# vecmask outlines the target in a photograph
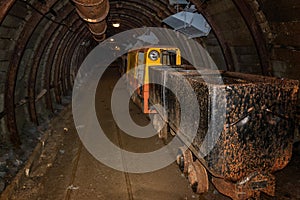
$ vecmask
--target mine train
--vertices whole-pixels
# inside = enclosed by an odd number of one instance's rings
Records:
[[[294,112],[297,100],[298,86],[298,81],[232,72],[205,69],[197,70],[181,63],[180,49],[173,47],[152,46],[128,51],[126,62],[126,69],[122,70],[126,73],[128,90],[135,90],[131,97],[134,102],[139,105],[144,113],[154,114],[154,128],[162,119],[167,125],[159,131],[159,137],[166,140],[175,134],[182,135],[186,133],[179,133],[180,117],[180,106],[176,96],[161,85],[149,83],[151,79],[165,79],[159,80],[175,86],[182,87],[180,76],[185,77],[195,92],[199,106],[200,118],[196,136],[189,147],[178,150],[177,162],[180,168],[187,177],[194,191],[198,193],[206,193],[209,188],[209,180],[219,192],[235,200],[248,199],[258,199],[262,191],[271,196],[275,196],[275,178],[273,174],[287,165],[291,158],[294,133]],[[209,123],[213,125],[219,123],[218,118],[220,114],[215,111],[220,109],[218,103],[221,99],[226,97],[224,129],[220,130],[218,140],[211,151],[205,157],[199,156],[200,146],[204,139]],[[213,78],[218,74],[222,76],[222,84]],[[164,112],[155,107],[158,103],[165,108]],[[213,89],[216,91],[212,97],[208,91]],[[219,89],[223,89],[223,94],[218,94]],[[181,92],[185,95],[186,89],[182,88]],[[210,82],[204,81],[205,77]],[[196,111],[191,110],[191,115]]]

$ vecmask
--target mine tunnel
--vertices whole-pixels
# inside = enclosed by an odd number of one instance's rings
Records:
[[[150,0],[146,1],[130,0],[0,0],[0,7],[0,185],[1,199],[144,199],[171,200],[178,199],[248,199],[248,197],[259,199],[300,199],[300,152],[299,147],[300,135],[300,97],[295,88],[293,95],[293,106],[291,117],[284,115],[287,111],[283,108],[279,114],[265,107],[265,112],[276,115],[270,126],[279,121],[287,121],[290,134],[288,146],[279,143],[276,147],[288,149],[287,156],[281,159],[285,162],[283,169],[272,172],[272,178],[253,183],[250,190],[245,185],[247,195],[241,194],[234,188],[260,177],[254,171],[247,177],[240,181],[233,179],[232,184],[225,181],[218,184],[203,167],[196,165],[195,169],[204,169],[201,178],[208,176],[209,182],[196,180],[198,186],[208,184],[204,192],[195,192],[193,187],[190,167],[186,172],[188,176],[177,167],[176,160],[163,168],[146,173],[133,173],[115,170],[97,160],[80,140],[72,115],[72,98],[75,80],[82,64],[93,49],[103,42],[113,43],[116,35],[139,28],[141,35],[150,33],[140,31],[149,27],[158,27],[170,30],[174,33],[179,30],[171,26],[164,20],[181,12],[188,12],[201,15],[210,28],[206,35],[187,38],[202,46],[222,73],[238,73],[240,77],[248,77],[249,82],[256,84],[256,80],[251,76],[266,77],[260,79],[280,81],[280,86],[291,80],[295,80],[295,86],[300,78],[300,0],[264,0]],[[147,141],[130,137],[120,131],[113,119],[110,100],[113,88],[128,63],[125,55],[119,57],[106,70],[97,88],[96,101],[97,116],[109,139],[123,148],[135,152],[149,152],[161,148],[165,142],[154,136]],[[145,115],[132,101],[128,107],[135,122],[141,125],[148,125],[150,113]],[[269,181],[277,185],[269,190],[265,188]],[[113,51],[118,51],[124,47],[115,45]],[[233,125],[249,120],[247,116],[241,120]],[[253,107],[248,109],[249,116],[253,112]],[[198,159],[193,154],[192,163]],[[274,137],[283,138],[282,133]],[[283,85],[281,91],[288,90]],[[272,156],[273,150],[267,151]],[[278,95],[274,99],[283,97]],[[186,46],[183,40],[181,45]],[[197,24],[197,20],[192,21]]]

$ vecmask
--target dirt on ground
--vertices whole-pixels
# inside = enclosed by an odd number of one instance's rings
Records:
[[[91,200],[95,199],[104,200],[108,199],[141,200],[188,200],[192,199],[203,200],[228,200],[230,199],[222,195],[210,184],[209,192],[202,195],[198,195],[193,192],[186,178],[179,169],[175,162],[167,167],[157,171],[143,174],[135,174],[117,171],[106,166],[95,159],[86,149],[79,139],[73,120],[72,111],[71,107],[69,106],[55,118],[49,127],[50,134],[42,149],[40,156],[31,168],[21,170],[27,170],[27,175],[18,185],[14,190],[9,198],[13,200]],[[97,103],[96,108],[99,121],[105,131],[112,142],[122,144],[122,147],[134,151],[147,151],[161,147],[165,144],[155,136],[143,141],[135,139],[120,131],[112,118],[110,100],[110,94],[119,75],[113,68],[107,72],[101,83],[98,87],[98,92],[96,98]],[[285,169],[275,173],[276,179],[276,197],[271,197],[266,195],[262,195],[261,200],[300,200],[300,148],[298,144],[295,144],[293,156],[291,161]],[[130,110],[132,117],[137,123],[146,125],[149,121],[148,117],[142,114],[139,108],[135,104],[130,104]],[[7,199],[5,196],[0,199]]]

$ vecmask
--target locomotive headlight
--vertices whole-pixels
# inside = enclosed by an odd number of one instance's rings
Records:
[[[151,52],[150,50],[149,57],[152,61],[156,61],[159,57],[159,52],[155,50],[152,50]]]

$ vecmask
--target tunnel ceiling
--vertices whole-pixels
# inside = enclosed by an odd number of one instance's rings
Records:
[[[98,43],[94,40],[92,35],[87,27],[86,22],[81,19],[76,11],[74,2],[67,0],[1,0],[0,5],[0,118],[1,141],[9,141],[15,144],[20,144],[20,134],[25,125],[37,126],[47,121],[49,117],[67,103],[78,68],[85,57]],[[209,52],[220,68],[226,70],[285,77],[299,79],[299,51],[300,39],[299,12],[300,2],[296,0],[285,1],[281,0],[208,0],[190,0],[209,22],[213,31],[208,37],[197,39]],[[167,27],[161,21],[179,10],[170,4],[168,0],[149,0],[145,1],[135,0],[110,0],[110,10],[106,19],[107,25],[106,36],[109,37],[126,30],[142,27]],[[122,25],[118,28],[112,27],[112,23],[117,22]]]

